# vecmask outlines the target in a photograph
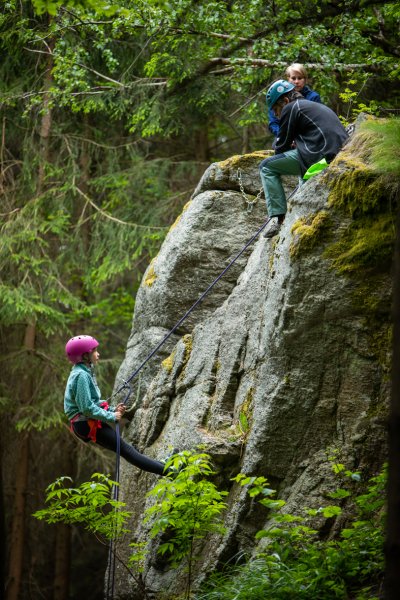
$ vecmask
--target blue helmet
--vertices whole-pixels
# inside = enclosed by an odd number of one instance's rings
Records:
[[[281,96],[287,93],[296,87],[292,84],[285,80],[281,79],[274,82],[270,87],[266,95],[266,99],[268,108],[271,109]]]

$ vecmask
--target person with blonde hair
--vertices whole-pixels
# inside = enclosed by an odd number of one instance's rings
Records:
[[[307,86],[307,77],[308,77],[306,69],[303,64],[297,63],[292,63],[286,70],[286,80],[295,86],[295,92],[298,92],[306,99],[313,102],[321,103],[321,99],[319,93]],[[278,137],[279,131],[280,121],[272,109],[270,108],[268,112],[269,121],[268,128],[275,137]],[[276,140],[273,143],[273,148],[275,148]]]

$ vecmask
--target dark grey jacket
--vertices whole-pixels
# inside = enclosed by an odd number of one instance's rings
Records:
[[[306,172],[309,167],[323,158],[329,163],[334,158],[348,138],[346,131],[335,113],[325,105],[302,99],[298,99],[286,105],[283,109],[280,118],[280,129],[275,148],[276,155],[292,149],[293,140],[299,153],[302,175]]]

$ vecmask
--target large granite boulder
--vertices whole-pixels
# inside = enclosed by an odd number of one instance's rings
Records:
[[[260,235],[190,316],[184,321],[145,368],[130,424],[123,435],[143,452],[162,459],[171,448],[192,449],[201,443],[212,456],[217,472],[216,483],[229,491],[226,517],[227,533],[223,538],[212,536],[206,541],[195,572],[198,580],[222,562],[254,546],[254,533],[263,525],[267,515],[230,479],[239,472],[265,476],[286,500],[290,511],[323,503],[326,489],[326,449],[340,448],[342,462],[370,473],[381,465],[386,455],[385,428],[389,389],[385,352],[371,340],[381,339],[389,323],[390,279],[386,275],[381,278],[381,320],[368,320],[357,302],[358,281],[336,271],[326,251],[348,225],[350,217],[339,213],[329,200],[332,178],[352,167],[339,157],[331,168],[302,185],[289,201],[289,210],[279,236],[269,241]],[[259,193],[258,165],[263,155],[256,153],[212,165],[205,173],[193,197],[169,233],[159,253],[146,272],[137,299],[132,332],[116,384],[120,385],[171,329],[266,220],[265,200]],[[158,479],[126,464],[122,465],[121,495],[135,515],[131,523],[137,540],[146,539],[147,532],[142,523],[147,491]],[[156,591],[168,591],[171,597],[182,588],[183,570],[171,570],[165,562],[156,558],[156,541],[142,573],[146,586]],[[116,573],[117,598],[141,598],[140,590],[120,565]],[[248,430],[244,432],[239,426],[241,413],[246,415]],[[126,559],[130,549],[120,543],[119,552]],[[297,181],[287,180],[288,191],[296,186]]]

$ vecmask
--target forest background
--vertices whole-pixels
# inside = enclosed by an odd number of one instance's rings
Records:
[[[2,474],[0,493],[0,582],[7,600],[86,598],[101,598],[106,552],[86,539],[83,533],[59,525],[50,528],[30,517],[42,505],[45,486],[62,474],[80,481],[96,470],[111,472],[112,464],[104,453],[77,444],[70,435],[62,410],[63,391],[69,368],[63,352],[66,340],[77,333],[90,333],[100,340],[102,360],[99,377],[104,397],[110,394],[130,331],[136,293],[142,274],[209,163],[237,154],[270,147],[265,100],[266,89],[294,61],[307,65],[312,84],[324,101],[349,123],[360,110],[386,117],[399,114],[400,47],[399,42],[400,4],[376,1],[252,0],[242,1],[142,0],[108,3],[101,0],[12,0],[0,2],[0,96],[1,118],[0,163],[1,208],[0,265],[0,334],[1,356],[0,407],[0,455]]]

